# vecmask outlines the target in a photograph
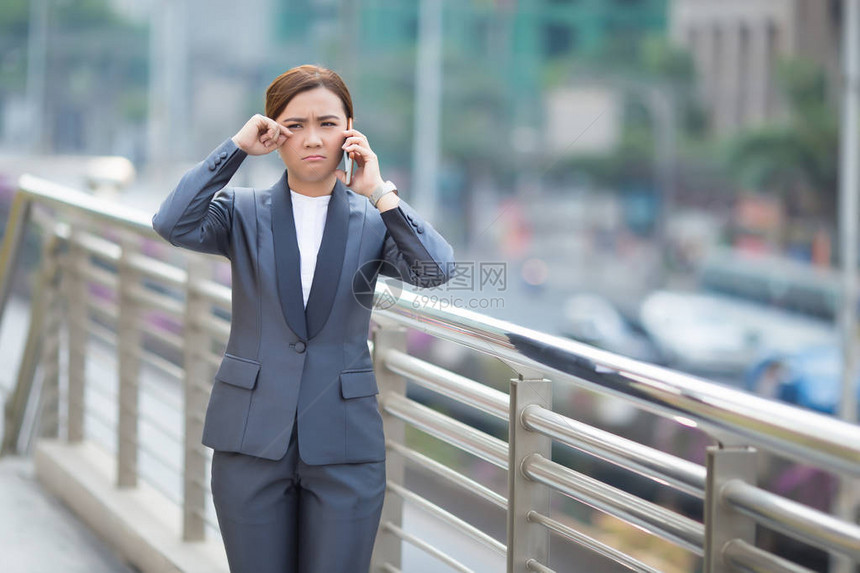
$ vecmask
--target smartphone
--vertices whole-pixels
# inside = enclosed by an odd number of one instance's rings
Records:
[[[344,151],[344,156],[345,183],[347,186],[351,185],[352,176],[353,168],[353,161],[348,152]],[[350,130],[352,129],[352,118],[349,118],[347,122],[347,129]]]

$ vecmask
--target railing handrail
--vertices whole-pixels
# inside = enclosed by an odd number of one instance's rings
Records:
[[[682,373],[621,356],[571,340],[558,337],[459,308],[441,308],[426,303],[427,297],[405,289],[392,307],[375,311],[396,322],[504,359],[527,368],[587,384],[591,389],[637,404],[645,409],[677,420],[688,425],[697,425],[730,443],[734,439],[747,440],[803,462],[813,461],[833,471],[860,476],[860,427],[810,410],[768,399]]]

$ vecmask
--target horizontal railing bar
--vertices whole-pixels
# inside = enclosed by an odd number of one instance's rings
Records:
[[[115,263],[119,261],[122,253],[121,247],[115,243],[105,239],[89,231],[80,231],[71,235],[70,239],[70,243],[79,247],[86,253],[106,262]]]
[[[491,503],[506,512],[508,506],[506,498],[462,474],[404,445],[391,441],[386,441],[386,447],[390,450],[396,452],[404,458],[424,469],[444,479],[470,494],[475,495]]]
[[[182,317],[185,311],[185,304],[181,301],[175,299],[163,294],[155,292],[140,285],[131,285],[128,289],[128,293],[134,301],[143,305],[143,310],[160,310],[172,314],[177,317]]]
[[[556,571],[542,564],[534,559],[529,559],[526,563],[526,568],[530,571],[534,571],[538,573],[556,573]]]
[[[149,472],[138,471],[137,475],[139,479],[147,483],[151,487],[160,493],[171,502],[177,506],[182,507],[183,501],[180,496],[168,491],[168,489],[160,484],[155,480],[153,478]]]
[[[102,400],[112,404],[117,402],[118,398],[117,392],[110,388],[106,388],[95,384],[87,384],[85,390],[88,395]]]
[[[223,359],[223,355],[217,354],[210,351],[206,351],[202,357],[210,368],[217,369],[220,365]],[[207,388],[208,391],[208,385]]]
[[[797,564],[779,557],[747,543],[739,539],[734,539],[725,544],[723,548],[723,559],[743,573],[813,573],[813,571]]]
[[[142,331],[143,336],[160,342],[165,344],[171,348],[180,352],[184,350],[185,343],[183,337],[167,330],[163,328],[159,328],[155,329]]]
[[[532,370],[545,373],[554,380],[566,380],[604,394],[615,396],[658,414],[672,418],[681,418],[711,433],[729,433],[755,445],[760,445],[806,463],[812,462],[835,471],[860,476],[860,427],[823,415],[653,365],[647,364],[575,341],[546,334],[463,309],[422,304],[417,293],[404,288],[394,304],[384,310],[375,310],[383,318],[459,344]],[[377,284],[377,295],[383,295],[384,285]]]
[[[208,301],[219,306],[223,309],[229,311],[231,310],[232,293],[231,288],[217,283],[211,280],[204,280],[193,283],[191,291],[195,294],[199,294]]]
[[[109,346],[115,347],[117,344],[117,337],[115,333],[109,329],[101,325],[94,322],[89,317],[85,320],[85,324],[81,325],[88,335]],[[92,345],[87,345],[90,353],[94,347]]]
[[[387,488],[408,502],[436,517],[448,525],[452,526],[476,541],[502,555],[506,555],[506,546],[479,529],[424,498],[400,485],[389,481],[387,484]]]
[[[721,488],[720,493],[723,501],[736,510],[752,518],[760,524],[827,551],[836,551],[849,556],[856,560],[860,560],[860,526],[849,523],[800,503],[787,499],[737,479],[732,479]]]
[[[194,319],[201,328],[208,334],[212,336],[217,340],[227,340],[230,333],[230,323],[227,321],[209,313],[194,318]]]
[[[390,414],[448,443],[504,469],[508,467],[508,448],[505,442],[402,396],[392,395],[381,398],[382,408]]]
[[[117,420],[114,419],[112,420],[105,416],[100,413],[99,414],[93,413],[97,411],[91,409],[87,409],[84,414],[85,418],[89,418],[93,421],[97,422],[101,425],[106,429],[111,430],[111,434],[115,436],[115,431],[117,427]]]
[[[147,446],[138,439],[135,443],[137,444],[138,450],[159,463],[164,468],[172,471],[181,479],[184,470],[181,466],[166,458],[159,452]]]
[[[112,325],[118,321],[119,307],[117,303],[107,300],[97,300],[90,298],[87,302],[88,309],[94,314],[99,316]]]
[[[703,525],[674,512],[549,460],[538,454],[532,454],[527,457],[522,466],[523,473],[528,477],[595,508],[643,529],[694,553],[702,556],[705,536]]]
[[[139,421],[153,428],[176,444],[180,446],[184,445],[184,435],[176,433],[174,429],[165,425],[160,421],[142,411],[141,410],[138,417]]]
[[[119,277],[115,274],[98,267],[90,265],[86,265],[71,271],[77,274],[80,278],[92,283],[109,288],[115,291],[119,283]]]
[[[440,561],[444,563],[453,569],[462,573],[474,573],[474,571],[430,544],[415,536],[406,532],[402,529],[390,521],[386,521],[383,525],[383,530],[387,531],[402,540],[416,547]],[[391,566],[390,570],[399,571],[399,570]]]
[[[528,511],[528,520],[540,524],[556,534],[588,549],[594,553],[602,556],[626,567],[638,573],[660,573],[659,571],[620,551],[606,544],[572,528],[556,520],[535,511]]]
[[[184,377],[184,369],[180,366],[176,365],[159,355],[139,347],[137,353],[138,358],[147,365],[155,368],[164,374],[175,380],[182,380]]]
[[[73,188],[57,184],[25,173],[18,180],[19,193],[32,198],[40,203],[71,212],[85,212],[91,218],[133,231],[155,239],[157,235],[152,228],[151,216],[138,209],[129,207],[113,202],[103,200]]]
[[[567,445],[593,455],[621,467],[699,498],[704,499],[705,492],[706,469],[702,466],[664,452],[572,419],[537,405],[528,405],[521,414],[522,424],[528,429],[545,435]]]
[[[183,289],[187,281],[187,273],[183,270],[167,263],[139,253],[134,253],[127,257],[126,262],[132,269],[143,277],[150,279],[162,284],[166,284],[178,289]]]
[[[509,406],[509,395],[414,357],[404,352],[389,348],[382,353],[382,360],[385,366],[394,372],[412,379],[417,383],[424,387],[507,421]]]

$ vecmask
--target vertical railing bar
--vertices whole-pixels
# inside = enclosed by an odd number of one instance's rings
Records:
[[[406,423],[386,411],[383,407],[384,401],[393,396],[406,396],[406,378],[385,367],[385,352],[391,350],[406,351],[406,329],[400,326],[376,325],[372,334],[374,370],[380,392],[380,408],[386,441],[405,446],[406,432]],[[402,568],[402,544],[400,539],[391,532],[395,530],[380,526],[371,559],[371,570],[376,570],[384,564],[389,564],[397,568]],[[386,495],[384,501],[380,522],[400,529],[403,525],[403,515],[404,503],[400,496]],[[402,457],[386,455],[386,481],[405,487],[405,464]]]
[[[137,487],[138,477],[138,442],[139,380],[140,364],[137,351],[140,342],[139,313],[137,304],[129,294],[130,287],[138,282],[137,272],[127,264],[127,258],[134,248],[132,241],[125,236],[122,241],[120,258],[117,265],[119,281],[118,285],[119,315],[117,323],[117,339],[119,390],[117,478],[117,486],[123,488]]]
[[[2,324],[3,313],[12,287],[14,273],[20,253],[24,235],[32,212],[32,200],[20,193],[16,193],[12,203],[0,250],[0,324]]]
[[[202,328],[201,319],[212,311],[209,304],[199,293],[198,285],[207,279],[210,267],[207,261],[198,256],[189,256],[186,276],[183,361],[185,378],[183,382],[184,416],[183,533],[183,541],[201,541],[205,539],[205,513],[206,491],[200,484],[204,481],[206,473],[206,458],[201,443],[203,428],[203,422],[199,413],[205,410],[208,388],[201,387],[201,381],[210,379],[211,368],[205,359],[210,339]]]
[[[549,558],[549,533],[547,529],[531,521],[528,516],[532,510],[547,515],[550,511],[550,494],[549,489],[527,477],[522,469],[524,461],[534,453],[550,458],[552,441],[549,437],[527,429],[522,418],[526,406],[535,405],[548,409],[552,408],[552,383],[541,377],[526,379],[521,374],[510,381],[508,490],[507,529],[507,573],[519,573],[527,570],[527,562],[532,559],[545,564]]]
[[[78,443],[84,440],[84,400],[86,373],[86,353],[88,338],[86,324],[88,319],[87,304],[88,288],[81,274],[89,262],[89,257],[77,241],[78,229],[74,224],[71,230],[64,274],[67,312],[66,331],[68,336],[67,345],[68,366],[67,405],[67,440],[71,443]]]
[[[723,552],[728,543],[733,540],[739,540],[751,545],[755,544],[756,525],[754,521],[731,507],[723,501],[722,490],[726,484],[735,479],[754,483],[756,478],[756,449],[743,446],[725,446],[721,444],[707,448],[707,474],[705,504],[705,533],[703,569],[705,573],[731,573],[736,570],[724,558]]]

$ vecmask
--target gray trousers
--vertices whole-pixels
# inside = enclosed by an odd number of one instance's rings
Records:
[[[214,451],[212,462],[211,489],[231,573],[363,573],[369,570],[371,554],[381,514],[385,490],[385,464],[380,462],[310,466],[299,458],[296,426],[283,459],[274,461],[238,453]]]

